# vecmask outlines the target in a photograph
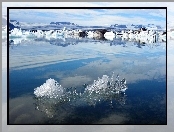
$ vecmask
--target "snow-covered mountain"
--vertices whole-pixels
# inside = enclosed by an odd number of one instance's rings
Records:
[[[69,22],[52,22],[49,24],[58,25],[68,25],[71,26],[69,25],[76,26],[74,25],[78,26],[79,25]]]
[[[146,28],[150,30],[162,30],[162,27],[158,25],[150,24],[146,25],[138,24],[140,25],[135,24],[127,25],[119,24],[115,24],[110,26],[111,28],[124,29],[130,29],[134,30],[142,28]]]
[[[20,25],[19,21],[15,20],[9,20],[9,23],[13,24],[15,26],[20,26]]]
[[[81,28],[88,29],[92,28],[93,29],[102,28],[106,28],[123,29],[130,29],[134,30],[139,29],[143,27],[148,29],[151,30],[165,30],[164,28],[158,25],[150,24],[146,25],[136,24],[127,24],[129,25],[121,24],[114,24],[109,27],[103,26],[84,26],[78,25],[74,23],[68,22],[59,22],[43,23],[34,23],[20,22],[16,20],[10,20],[9,22],[9,26],[10,30],[14,29],[15,28],[28,29],[32,29],[37,30],[35,29],[45,30],[58,29],[62,29],[63,27],[72,28]],[[7,16],[3,15],[2,18],[2,27],[5,27],[7,24]],[[174,27],[174,23],[171,27]]]
[[[147,29],[152,30],[162,30],[162,27],[160,25],[148,24],[149,25],[145,26]]]
[[[29,29],[36,30],[36,29],[40,30],[38,29],[42,30],[46,30],[59,29],[65,26],[66,27],[75,27],[79,25],[73,23],[67,22],[59,22],[43,23],[34,23],[20,22],[16,20],[11,20],[9,21],[10,29],[10,30],[14,28],[14,27],[18,28],[20,27],[22,29]]]
[[[20,28],[20,25],[18,21],[14,20],[10,20],[9,23],[9,29],[11,30],[15,28]],[[2,30],[4,30],[7,24],[7,16],[6,15],[2,15]]]
[[[18,21],[14,20],[9,20],[9,30],[11,30],[15,28],[20,28],[21,27]]]
[[[114,25],[109,26],[113,28],[118,28],[125,29],[128,27],[125,25],[114,24]]]

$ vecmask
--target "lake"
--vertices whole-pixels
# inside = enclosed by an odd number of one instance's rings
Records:
[[[48,40],[46,39],[32,39],[22,40],[18,38],[15,38],[10,40],[9,53],[9,123],[12,124],[131,124],[137,125],[138,124],[167,124],[166,97],[166,42],[160,42],[148,44],[140,44],[139,42],[124,40],[117,38],[111,41],[107,40],[99,40],[84,38],[79,39],[71,38],[61,38]],[[106,93],[90,95],[88,94],[83,94],[87,85],[93,84],[95,79],[102,78],[103,74],[110,77],[119,75],[120,79],[125,78],[128,89],[124,93],[116,94],[110,94]],[[76,89],[77,93],[81,93],[83,96],[75,96],[71,97],[71,100],[62,100],[55,98],[36,97],[34,93],[35,88],[39,87],[45,83],[49,78],[56,80],[63,87],[69,90]]]

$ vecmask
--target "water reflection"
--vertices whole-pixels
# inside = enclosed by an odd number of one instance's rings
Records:
[[[60,38],[48,40],[44,38],[36,39],[29,39],[20,41],[22,40],[11,41],[9,52],[10,76],[10,105],[13,105],[12,100],[26,94],[30,94],[33,98],[34,106],[30,105],[31,107],[37,110],[30,110],[34,113],[43,113],[32,123],[44,124],[48,122],[51,124],[60,124],[73,123],[79,124],[83,121],[83,124],[104,122],[108,124],[111,117],[113,123],[118,122],[117,117],[127,114],[133,120],[129,121],[127,117],[117,123],[124,124],[123,120],[127,120],[128,124],[132,123],[139,124],[138,118],[144,122],[150,124],[152,118],[148,119],[146,117],[151,111],[151,115],[158,125],[159,120],[156,118],[159,114],[158,110],[162,104],[155,105],[155,103],[161,100],[161,97],[165,95],[166,69],[166,42],[150,43],[141,43],[134,40],[122,40],[122,38],[118,38],[111,40],[101,40],[90,38],[84,38],[80,39],[74,38]],[[52,99],[44,96],[40,97],[34,97],[33,90],[45,82],[49,78],[53,78],[61,84],[63,88],[63,92],[57,91],[62,93],[67,96],[60,96],[57,98],[55,93]],[[95,84],[101,82],[98,80],[102,79],[103,75],[108,75],[112,77],[112,72],[119,73],[121,80],[124,82],[123,76],[129,85],[129,89],[124,93],[118,94],[117,91],[113,92],[114,84],[107,83],[106,87],[110,87],[105,91],[102,90]],[[160,97],[152,102],[152,99],[157,92]],[[20,117],[20,111],[18,114],[21,119],[24,120],[26,116]],[[25,106],[29,107],[29,104],[24,101]],[[161,112],[165,113],[165,109],[161,109]],[[16,124],[21,123],[19,119]],[[145,81],[141,84],[140,86],[140,81]],[[164,122],[163,117],[160,122]],[[21,103],[19,100],[18,102],[19,106]],[[28,111],[26,108],[25,110],[26,114]],[[13,120],[11,122],[15,121],[15,115]],[[28,115],[25,119],[29,119]],[[40,122],[36,122],[38,118]]]
[[[58,38],[49,38],[45,37],[37,38],[16,38],[10,37],[9,45],[11,46],[18,45],[25,41],[36,41],[36,42],[40,41],[44,42],[48,42],[52,45],[55,45],[65,47],[69,45],[76,45],[82,42],[84,43],[88,43],[90,42],[95,43],[93,42],[108,43],[110,46],[123,45],[124,48],[126,44],[126,43],[131,42],[131,44],[135,45],[139,45],[137,47],[141,48],[141,46],[145,46],[145,44],[149,45],[154,44],[158,44],[164,42],[166,42],[162,39],[157,40],[159,41],[153,40],[143,40],[136,38],[138,39],[134,39],[128,38],[126,39],[122,37],[117,37],[111,40],[110,40],[103,38],[97,37],[93,38],[83,37],[84,38],[75,36],[69,37],[68,38],[61,36],[56,37]]]
[[[157,43],[152,45],[152,47],[149,45],[142,46],[142,48],[137,48],[133,43],[129,42],[126,43],[127,47],[124,47],[120,45],[114,46],[113,47],[106,43],[100,44],[102,43],[92,42],[88,43],[82,42],[77,45],[65,47],[53,47],[48,44],[50,43],[36,43],[35,41],[26,43],[22,44],[15,50],[10,50],[10,69],[17,70],[32,68],[36,68],[35,72],[39,71],[43,71],[44,75],[36,74],[37,78],[47,78],[54,77],[60,79],[61,77],[60,83],[66,87],[72,85],[74,86],[78,84],[81,85],[81,81],[85,81],[89,82],[105,74],[110,74],[113,72],[118,73],[124,77],[129,78],[128,82],[135,82],[140,79],[140,80],[147,79],[164,78],[166,74],[165,66],[166,62],[166,43]],[[74,66],[73,70],[69,69],[69,67]],[[159,63],[153,63],[157,61]],[[51,67],[51,71],[49,70]],[[47,65],[50,67],[48,68]]]
[[[97,101],[93,96],[93,99],[86,96],[86,98],[84,97],[80,98],[75,96],[74,95],[73,100],[69,101],[68,100],[64,101],[62,100],[61,102],[59,99],[49,98],[35,98],[35,104],[34,102],[35,108],[35,109],[41,112],[45,112],[43,113],[49,118],[51,118],[59,116],[65,112],[65,110],[68,115],[68,111],[70,112],[70,110],[68,110],[66,109],[71,109],[72,112],[75,108],[82,107],[87,107],[87,105],[92,106],[95,108],[96,104],[101,104],[105,102],[108,102],[110,107],[110,109],[112,109],[114,108],[113,103],[117,103],[123,106],[124,106],[127,98],[128,97],[124,94],[113,94],[111,97],[111,95],[107,97],[105,95],[105,97],[103,96],[101,100]],[[58,114],[59,112],[60,114],[60,115]]]

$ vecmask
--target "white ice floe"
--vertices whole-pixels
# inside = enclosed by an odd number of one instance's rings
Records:
[[[104,35],[105,38],[109,40],[113,40],[115,38],[116,34],[112,31],[110,32],[106,32]]]
[[[121,38],[134,40],[134,39],[149,43],[150,42],[155,42],[159,39],[163,39],[165,41],[166,36],[162,34],[164,33],[164,31],[148,30],[127,30],[117,31],[115,30],[111,31],[107,30],[104,34],[99,30],[93,31],[92,29],[88,31],[87,31],[80,29],[66,29],[66,27],[62,28],[64,29],[46,30],[48,31],[40,30],[29,30],[25,31],[17,28],[12,29],[10,32],[9,36],[15,38],[36,38],[43,38],[43,37],[49,40],[52,38],[57,38],[60,36],[65,37],[63,38],[81,37],[80,34],[80,33],[84,32],[86,33],[85,37],[90,38],[98,38],[103,37],[108,40],[112,41],[117,37],[121,37]],[[3,35],[5,31],[6,32],[5,30],[3,33]],[[4,34],[3,36],[5,36]]]
[[[15,28],[12,30],[11,29],[11,34],[8,36],[13,37],[23,37],[23,34],[21,29]]]

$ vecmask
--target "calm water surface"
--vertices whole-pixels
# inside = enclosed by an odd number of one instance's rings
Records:
[[[134,42],[117,39],[110,41],[104,40],[80,39],[60,39],[62,38],[54,40],[34,39],[23,41],[19,44],[9,46],[9,123],[12,124],[166,124],[166,43],[142,44]],[[35,88],[41,86],[47,79],[52,78],[59,82],[62,86],[70,89],[76,87],[78,92],[84,92],[84,84],[92,84],[96,80],[104,75],[111,77],[114,71],[115,75],[119,74],[120,78],[126,78],[128,88],[124,94],[103,96],[100,101],[94,101],[94,99],[88,99],[87,95],[82,98],[76,98],[70,101],[60,102],[57,99],[35,98],[34,91]]]

